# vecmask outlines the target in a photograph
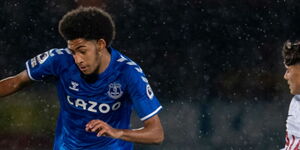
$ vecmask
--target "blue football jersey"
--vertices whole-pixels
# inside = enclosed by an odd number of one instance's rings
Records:
[[[40,54],[26,62],[27,73],[32,80],[42,80],[52,76],[57,80],[57,88],[60,105],[60,111],[57,122],[54,147],[55,150],[74,150],[79,149],[102,150],[124,150],[133,149],[133,143],[117,139],[110,138],[105,136],[97,137],[95,133],[85,132],[85,125],[90,121],[96,119],[104,121],[114,128],[123,129],[129,129],[131,112],[133,108],[142,121],[147,120],[159,112],[162,108],[158,100],[155,96],[141,68],[134,62],[113,48],[109,48],[111,55],[111,60],[109,66],[102,74],[95,75],[95,82],[88,82],[75,63],[73,57],[68,49],[52,49],[44,53]]]

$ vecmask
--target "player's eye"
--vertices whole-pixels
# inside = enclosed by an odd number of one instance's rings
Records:
[[[85,54],[86,52],[86,50],[80,50],[78,51],[82,54]]]

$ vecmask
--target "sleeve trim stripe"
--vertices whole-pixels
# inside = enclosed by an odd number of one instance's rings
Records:
[[[28,60],[26,63],[27,73],[30,79],[36,81],[38,81],[32,77],[30,72],[30,68],[28,62]]]
[[[155,114],[160,110],[162,109],[162,106],[159,107],[154,111],[148,115],[142,118],[141,117],[141,121],[143,121],[151,117]]]

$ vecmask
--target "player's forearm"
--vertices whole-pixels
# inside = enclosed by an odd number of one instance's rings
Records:
[[[150,129],[148,128],[143,128],[139,129],[130,130],[126,129],[120,131],[123,132],[121,137],[119,138],[126,141],[128,141],[137,143],[148,144],[161,144],[164,139],[163,129],[161,128]]]
[[[4,97],[14,93],[15,92],[20,88],[19,85],[15,84],[14,77],[9,77],[0,81],[0,97]]]
[[[158,115],[156,115],[143,122],[144,123],[144,127],[143,128],[130,130],[131,129],[117,129],[113,128],[105,122],[101,120],[96,119],[90,121],[86,124],[85,129],[87,132],[96,132],[98,137],[99,136],[108,136],[112,138],[120,139],[131,142],[146,144],[161,144],[164,139],[164,132],[161,124]]]
[[[26,75],[27,75],[26,71],[24,71],[19,74],[15,76],[10,77],[0,80],[0,97],[4,97],[12,94],[18,91],[24,87],[25,85],[29,83],[29,78],[28,80]]]
[[[138,143],[149,144],[161,144],[164,139],[164,133],[163,128],[160,122],[158,115],[156,115],[143,122],[144,123],[144,127],[139,129],[129,130],[121,130],[120,139],[127,141]]]

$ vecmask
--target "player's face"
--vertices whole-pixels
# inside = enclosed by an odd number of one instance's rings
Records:
[[[69,40],[67,41],[68,45],[68,49],[70,50],[72,54],[76,64],[82,73],[88,75],[98,72],[100,64],[101,53],[101,49],[99,46],[97,41],[95,40],[86,40],[82,38],[80,38],[73,40]]]
[[[286,71],[284,77],[284,79],[286,79],[288,83],[290,89],[290,93],[295,95],[296,94],[300,94],[300,64],[295,64],[297,65],[285,66],[286,67]]]

